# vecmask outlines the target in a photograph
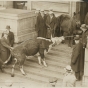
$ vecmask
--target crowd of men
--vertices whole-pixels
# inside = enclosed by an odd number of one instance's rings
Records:
[[[55,14],[54,15],[52,8],[50,11],[46,13],[46,11],[42,10],[37,10],[36,15],[37,13],[36,17],[37,16],[35,29],[38,33],[38,37],[41,37],[50,39],[52,39],[50,38],[55,36],[56,23],[56,19]]]

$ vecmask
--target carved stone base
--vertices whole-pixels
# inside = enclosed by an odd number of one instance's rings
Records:
[[[82,83],[82,87],[88,87],[88,76],[84,76],[83,79]]]
[[[7,9],[0,11],[0,36],[2,34],[2,30],[6,28],[7,25],[10,25],[11,29],[10,30],[14,33],[15,37],[15,43],[18,43],[26,40],[32,38],[36,37],[37,35],[35,31],[35,19],[36,17],[34,11],[25,10],[15,9]]]

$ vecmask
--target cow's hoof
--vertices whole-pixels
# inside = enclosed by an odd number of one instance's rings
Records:
[[[42,63],[39,63],[39,65],[42,65]]]
[[[23,74],[25,76],[28,74]]]
[[[14,74],[11,74],[11,77],[14,77]]]
[[[49,66],[45,65],[43,66],[47,67]]]
[[[3,68],[2,67],[0,68],[2,73],[5,72]]]

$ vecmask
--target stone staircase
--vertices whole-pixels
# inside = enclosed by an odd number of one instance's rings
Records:
[[[15,78],[15,81],[19,80],[19,82],[23,82],[22,81],[31,83],[32,81],[33,85],[39,84],[39,88],[40,87],[43,85],[48,83],[49,82],[49,78],[56,77],[58,80],[58,84],[56,85],[61,86],[62,80],[64,76],[64,68],[66,65],[70,64],[71,53],[72,49],[70,48],[68,48],[68,46],[64,44],[60,44],[60,45],[53,47],[52,48],[49,53],[45,55],[46,61],[48,65],[48,67],[44,67],[43,64],[41,67],[38,63],[38,60],[36,55],[32,57],[31,57],[25,61],[24,67],[24,71],[25,71],[27,75],[25,76],[22,75],[18,67],[19,66],[16,66],[15,71],[15,77],[11,77],[10,76],[11,74],[11,67],[9,64],[5,69],[5,73],[3,74],[7,75],[7,76],[9,80],[9,76],[10,78],[10,79],[14,80]],[[5,78],[4,77],[3,75],[3,78],[4,79],[7,79]]]

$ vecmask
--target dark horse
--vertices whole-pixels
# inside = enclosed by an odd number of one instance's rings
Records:
[[[80,25],[81,25],[80,21],[80,17],[79,13],[74,13],[74,16],[72,17],[68,16],[70,15],[64,14],[63,14],[57,17],[57,24],[55,32],[55,36],[59,37],[60,36],[66,36],[64,37],[69,36],[73,36],[73,35],[78,33],[80,30]],[[67,38],[64,40],[68,40],[66,39],[71,40],[71,38]]]

